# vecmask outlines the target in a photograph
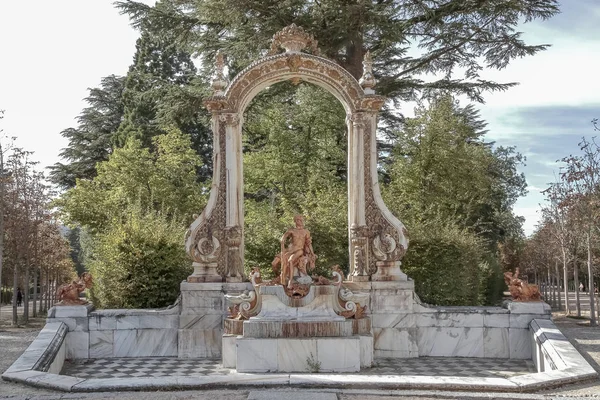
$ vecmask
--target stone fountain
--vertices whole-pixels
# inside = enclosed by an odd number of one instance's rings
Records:
[[[338,266],[332,268],[333,280],[320,276],[308,276],[316,258],[313,252],[309,231],[304,228],[303,218],[298,215],[295,219],[296,227],[287,231],[281,239],[282,251],[275,258],[273,266],[280,269],[280,275],[271,281],[261,282],[258,267],[251,273],[251,281],[254,290],[237,295],[225,295],[225,299],[231,304],[228,318],[224,319],[223,362],[224,367],[236,368],[238,372],[304,372],[308,371],[341,372],[358,372],[361,366],[371,366],[373,357],[373,340],[371,332],[371,322],[366,313],[369,293],[355,293],[342,286],[343,275]],[[291,238],[288,246],[285,240]]]

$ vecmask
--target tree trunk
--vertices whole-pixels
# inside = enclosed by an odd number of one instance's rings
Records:
[[[570,316],[570,309],[569,300],[568,293],[569,295],[568,286],[568,269],[567,265],[566,254],[564,250],[563,251],[563,274],[564,286],[565,306],[566,314]]]
[[[588,232],[587,239],[587,255],[588,277],[588,286],[590,302],[590,326],[596,326],[595,300],[594,289],[594,280],[592,264],[592,259],[591,236],[591,232]]]
[[[1,142],[0,144],[0,306],[2,303],[2,275],[3,263],[4,241],[4,199],[5,193],[4,170],[4,165],[3,150]]]
[[[549,285],[551,293],[552,301],[552,308],[556,309],[556,304],[557,304],[556,300],[556,296],[555,283],[552,275],[551,272],[550,265],[548,268],[548,277]]]
[[[13,278],[13,288],[12,309],[12,325],[15,326],[18,324],[17,303],[18,281],[18,269],[16,263],[14,267]]]
[[[575,294],[576,312],[577,318],[581,316],[580,295],[579,286],[579,282],[578,269],[577,260],[574,260],[574,278]]]
[[[45,310],[46,312],[49,308],[49,304],[50,286],[50,282],[49,273],[47,270],[46,275],[46,279],[45,298]]]
[[[38,269],[34,267],[33,288],[33,307],[32,309],[34,318],[37,317],[37,311],[36,307],[37,303],[37,293],[38,273]]]
[[[30,278],[30,274],[29,263],[27,263],[25,267],[25,273],[23,293],[23,303],[24,307],[23,312],[23,323],[26,324],[28,323],[29,313],[29,300]]]
[[[556,284],[556,289],[558,301],[558,310],[562,310],[561,290],[560,283],[560,275],[559,270],[558,261],[555,261],[555,274],[557,285]]]

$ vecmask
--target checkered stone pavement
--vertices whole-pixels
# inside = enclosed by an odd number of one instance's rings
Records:
[[[477,358],[425,357],[398,359],[386,358],[375,359],[374,367],[370,369],[361,370],[360,374],[377,375],[402,375],[435,376],[480,377],[501,377],[506,378],[514,376],[537,372],[533,363],[528,360]]]
[[[144,358],[121,358],[78,360],[71,362],[65,362],[63,369],[61,374],[84,378],[119,378],[142,377],[188,376],[226,375],[236,371],[229,369],[223,369],[220,359],[183,359],[164,357],[156,357],[150,358],[146,357]]]
[[[183,376],[202,376],[236,374],[235,370],[223,368],[219,359],[181,359],[165,357],[155,357],[153,358],[120,358],[79,360],[72,362],[66,362],[61,374],[84,378],[118,378],[141,377]],[[484,377],[508,377],[536,372],[532,362],[524,360],[465,358],[421,357],[422,358],[399,359],[384,358],[375,360],[374,368],[362,369],[359,374],[368,375],[406,375],[429,376]]]

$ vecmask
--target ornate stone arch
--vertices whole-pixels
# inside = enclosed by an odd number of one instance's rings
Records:
[[[243,277],[243,228],[244,224],[243,199],[242,127],[244,111],[255,95],[267,86],[287,80],[297,83],[303,81],[318,85],[333,94],[343,105],[347,113],[348,143],[348,212],[350,271],[353,281],[407,279],[398,267],[409,243],[404,225],[391,214],[381,199],[377,175],[376,129],[378,112],[386,99],[374,93],[375,80],[372,74],[372,63],[369,52],[365,57],[363,75],[358,82],[350,73],[334,62],[318,55],[316,41],[293,23],[275,35],[270,54],[252,63],[228,83],[223,73],[224,63],[223,57],[219,52],[216,62],[216,75],[212,85],[215,93],[204,102],[212,115],[214,173],[209,201],[203,212],[192,224],[186,236],[186,250],[194,261],[194,274],[188,278],[188,282],[241,281]],[[308,46],[314,54],[302,52]],[[276,54],[279,47],[285,48],[285,52]]]

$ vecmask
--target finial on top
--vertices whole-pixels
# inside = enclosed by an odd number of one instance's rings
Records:
[[[269,54],[270,55],[276,54],[279,48],[284,48],[287,53],[292,53],[299,52],[308,47],[313,54],[318,54],[317,42],[312,35],[305,32],[303,28],[298,26],[294,22],[292,24],[284,28],[273,36],[273,38]]]
[[[359,81],[359,83],[364,90],[366,94],[373,94],[375,93],[373,89],[376,84],[376,80],[374,76],[372,71],[373,61],[369,50],[364,56],[363,63],[363,73]]]
[[[219,50],[216,54],[215,63],[215,75],[211,84],[215,95],[223,95],[224,91],[228,84],[228,82],[224,74],[225,61],[223,53]]]

